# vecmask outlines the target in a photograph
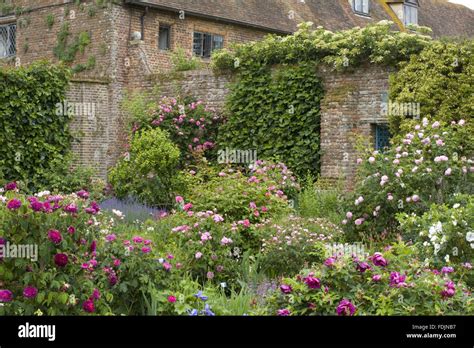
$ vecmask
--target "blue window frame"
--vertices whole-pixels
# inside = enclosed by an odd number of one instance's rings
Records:
[[[389,130],[388,125],[377,124],[376,126],[375,124],[375,149],[378,150],[382,150],[390,146],[390,140],[391,136]]]

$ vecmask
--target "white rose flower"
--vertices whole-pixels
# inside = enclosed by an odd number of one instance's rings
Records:
[[[474,242],[474,233],[472,232],[468,232],[466,235],[466,240],[469,242]]]

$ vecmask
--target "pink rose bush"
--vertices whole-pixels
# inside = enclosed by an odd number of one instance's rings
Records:
[[[470,289],[463,280],[472,270],[461,268],[448,273],[425,267],[418,257],[416,247],[400,243],[394,245],[386,251],[376,252],[364,260],[362,256],[350,255],[336,255],[332,257],[331,266],[321,263],[303,271],[294,278],[284,278],[281,282],[280,291],[276,291],[267,301],[268,309],[256,309],[257,314],[279,315],[283,310],[290,315],[336,315],[340,316],[371,315],[466,315],[474,313],[474,300]],[[366,264],[363,273],[360,268],[361,263]]]
[[[432,203],[448,203],[455,193],[472,193],[474,181],[474,169],[472,157],[474,153],[474,145],[467,140],[470,136],[467,122],[448,124],[437,121],[431,121],[426,118],[419,122],[406,122],[402,128],[404,135],[394,139],[392,147],[383,152],[378,151],[371,153],[369,159],[361,164],[358,173],[360,179],[355,188],[353,205],[349,199],[346,205],[347,216],[343,224],[344,229],[354,240],[361,237],[379,240],[399,232],[399,224],[396,218],[397,213],[416,214],[426,212]]]
[[[82,315],[101,314],[106,315],[115,314],[146,313],[146,305],[143,301],[143,294],[148,292],[150,282],[156,286],[167,288],[171,282],[175,282],[181,273],[177,259],[169,259],[165,262],[160,262],[159,255],[165,255],[166,246],[160,248],[144,236],[136,235],[129,242],[122,233],[110,233],[120,227],[112,214],[103,213],[96,201],[89,201],[87,192],[67,195],[49,195],[25,196],[14,188],[4,193],[6,198],[5,202],[0,202],[0,230],[5,232],[0,237],[0,244],[5,247],[28,246],[29,254],[12,256],[6,255],[0,260],[0,273],[4,275],[0,283],[0,315],[31,315],[41,313],[47,315]],[[15,209],[7,204],[11,201],[15,202]]]

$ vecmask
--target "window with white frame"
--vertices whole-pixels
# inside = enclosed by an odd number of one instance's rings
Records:
[[[370,9],[370,5],[369,1],[371,0],[352,0],[353,11],[358,14],[367,15],[365,16],[369,15]]]
[[[0,58],[4,58],[16,55],[16,24],[7,24],[5,25],[0,25]]]
[[[417,2],[413,1],[406,1],[404,5],[404,25],[406,26],[411,24],[416,25],[418,24],[418,7]]]

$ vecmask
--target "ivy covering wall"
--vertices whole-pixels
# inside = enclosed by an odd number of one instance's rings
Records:
[[[58,170],[55,166],[62,161],[68,154],[72,137],[69,131],[68,124],[70,119],[69,115],[57,115],[56,106],[64,100],[69,74],[68,70],[59,66],[52,66],[40,61],[27,67],[15,68],[0,68],[0,127],[2,134],[0,138],[0,176],[7,180],[23,180],[28,181],[31,187],[40,187],[50,173]]]
[[[339,71],[351,71],[364,64],[370,63],[396,66],[401,62],[409,60],[412,54],[417,54],[432,43],[431,37],[421,34],[428,30],[420,27],[420,33],[405,33],[391,30],[392,22],[385,21],[363,28],[355,28],[334,33],[319,27],[313,30],[312,23],[303,23],[294,35],[284,37],[270,36],[259,42],[234,46],[229,50],[218,51],[213,56],[212,66],[217,73],[224,72],[235,74],[237,78],[235,83],[231,85],[231,90],[227,105],[227,123],[221,127],[219,146],[245,150],[256,149],[259,158],[265,159],[276,157],[287,164],[296,174],[304,175],[309,171],[315,174],[319,174],[320,124],[320,102],[324,95],[322,84],[317,75],[317,67],[323,64]]]

